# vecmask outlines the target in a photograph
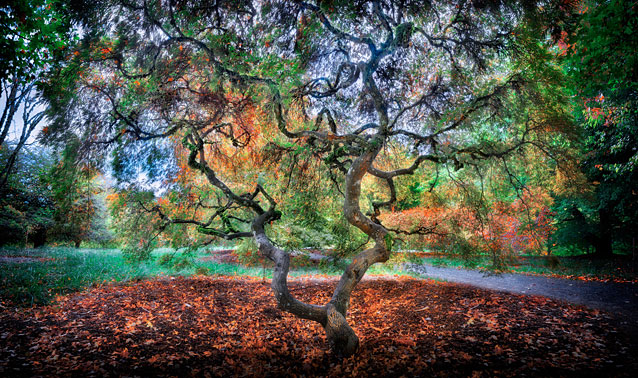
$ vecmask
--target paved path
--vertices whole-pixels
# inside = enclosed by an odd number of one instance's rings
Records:
[[[480,271],[440,267],[435,267],[430,265],[406,264],[405,269],[419,274],[426,277],[471,285],[477,287],[522,294],[538,295],[566,301],[592,308],[601,309],[617,315],[632,328],[638,329],[638,284],[632,283],[622,283],[585,281],[515,274],[487,275]]]

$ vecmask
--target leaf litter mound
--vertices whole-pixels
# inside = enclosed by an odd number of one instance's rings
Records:
[[[328,350],[323,330],[315,323],[298,319],[277,309],[268,284],[256,279],[217,277],[181,277],[101,287],[60,298],[55,305],[31,309],[4,309],[0,315],[0,376],[292,376],[575,376],[632,376],[637,370],[635,346],[614,325],[614,320],[606,313],[569,305],[549,299],[487,291],[461,285],[414,279],[371,279],[362,281],[353,294],[349,320],[362,341],[359,354],[340,360]],[[335,280],[306,280],[291,281],[291,291],[301,299],[319,304],[325,303],[336,284]]]

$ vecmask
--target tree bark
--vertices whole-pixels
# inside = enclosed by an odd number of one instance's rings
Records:
[[[280,309],[291,313],[302,318],[315,321],[325,326],[327,318],[326,306],[320,306],[304,303],[296,299],[290,292],[287,285],[287,277],[289,269],[290,259],[289,254],[279,248],[274,246],[266,234],[264,228],[266,221],[272,219],[275,211],[271,208],[270,210],[258,216],[252,224],[253,234],[260,253],[275,263],[271,286]]]
[[[324,327],[330,348],[339,356],[349,356],[354,354],[358,350],[359,344],[359,339],[355,332],[349,325],[344,315],[336,309],[334,305],[329,303],[327,306],[327,321]]]
[[[344,208],[344,215],[350,223],[368,235],[376,243],[373,247],[365,250],[358,254],[344,272],[327,307],[328,322],[325,326],[328,342],[335,353],[345,356],[353,355],[359,347],[359,339],[347,322],[346,317],[350,302],[351,293],[365,274],[368,268],[375,263],[388,261],[390,253],[388,239],[388,231],[379,224],[375,223],[361,212],[359,202],[361,191],[361,182],[382,146],[382,142],[376,144],[372,144],[372,148],[354,161],[346,176]]]

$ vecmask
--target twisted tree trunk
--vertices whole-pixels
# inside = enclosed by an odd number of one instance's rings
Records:
[[[342,356],[348,356],[353,354],[357,351],[359,344],[359,339],[346,320],[347,313],[350,303],[351,293],[362,278],[369,267],[374,263],[388,261],[390,251],[388,231],[382,226],[375,223],[361,212],[359,202],[361,190],[361,180],[366,173],[380,149],[380,144],[358,158],[351,166],[346,177],[346,188],[344,206],[344,215],[350,223],[364,232],[375,242],[374,246],[359,253],[346,269],[339,282],[331,299],[326,305],[320,306],[303,303],[292,296],[287,285],[287,278],[290,260],[289,254],[273,245],[265,233],[264,226],[266,222],[277,216],[273,208],[256,218],[252,226],[254,236],[261,254],[273,261],[275,265],[271,286],[275,295],[279,308],[302,318],[316,321],[324,327],[329,345],[336,354]]]

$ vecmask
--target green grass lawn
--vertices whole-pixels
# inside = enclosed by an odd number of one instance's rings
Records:
[[[4,301],[22,305],[29,305],[47,303],[57,295],[79,290],[88,286],[102,284],[107,282],[124,281],[161,274],[161,270],[153,264],[145,264],[133,265],[126,264],[119,250],[111,249],[42,248],[44,249],[4,249],[0,251],[0,298]]]
[[[232,264],[199,261],[196,254],[187,256],[169,249],[157,249],[150,260],[138,263],[128,263],[118,249],[79,249],[63,247],[50,247],[38,249],[8,248],[0,249],[0,300],[2,304],[33,305],[49,303],[55,296],[81,290],[87,287],[116,282],[123,282],[165,276],[203,274],[269,276],[269,271],[256,267],[248,267]],[[170,260],[162,256],[171,256]]]
[[[187,254],[166,248],[155,250],[150,260],[138,263],[128,263],[118,249],[98,249],[57,247],[39,249],[7,248],[0,249],[0,306],[14,305],[29,306],[50,303],[56,296],[78,291],[88,287],[119,282],[133,281],[155,277],[199,274],[233,276],[246,276],[272,278],[271,266],[246,266],[238,264],[224,263],[200,258],[211,255],[202,250]],[[524,257],[510,263],[508,268],[514,272],[600,279],[636,280],[633,261],[627,259],[606,261],[569,257],[559,258],[552,263],[541,257]],[[397,275],[415,275],[402,270],[401,262],[423,262],[436,265],[479,269],[489,266],[488,257],[478,257],[471,261],[450,257],[426,257],[422,259],[407,259],[399,254],[385,264],[375,264],[369,269],[368,274]],[[320,268],[311,266],[292,267],[290,277],[309,275],[340,276],[346,262],[336,266],[327,265]]]
[[[166,248],[155,250],[150,260],[137,263],[128,263],[118,249],[99,249],[59,247],[49,247],[40,249],[6,248],[0,249],[0,302],[2,306],[13,305],[30,306],[50,303],[56,296],[78,291],[88,287],[119,282],[133,281],[155,277],[200,274],[213,275],[262,277],[268,280],[273,275],[269,266],[245,266],[238,264],[204,261],[199,258],[209,255],[202,251],[186,254]],[[296,267],[289,272],[291,277],[309,275],[339,276],[342,272],[342,267],[327,267],[320,269],[316,267]],[[404,274],[396,263],[371,268],[369,274]]]

